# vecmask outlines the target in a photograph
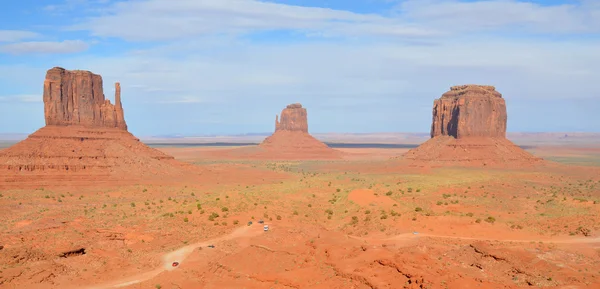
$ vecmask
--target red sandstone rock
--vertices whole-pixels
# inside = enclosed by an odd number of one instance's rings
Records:
[[[301,104],[297,103],[295,104],[291,104],[281,111],[281,121],[279,121],[278,116],[276,116],[275,131],[299,131],[308,133],[307,110],[303,108]]]
[[[412,165],[432,165],[489,166],[525,166],[533,164],[540,164],[541,159],[534,156],[506,139],[506,129],[507,115],[505,102],[500,93],[492,86],[467,85],[453,87],[440,98],[434,101],[431,139],[404,154],[404,158],[416,162]]]
[[[325,159],[340,158],[342,153],[329,147],[309,134],[307,120],[307,111],[301,104],[297,103],[288,105],[281,113],[281,122],[276,116],[276,125],[274,134],[266,138],[259,146],[263,151],[250,153],[249,152],[248,157],[253,158],[282,159]]]
[[[76,70],[70,71],[59,67],[55,67],[47,71],[46,78],[44,85],[44,97],[43,95],[46,125],[56,125],[60,126],[73,125],[79,125],[89,127],[112,127],[126,130],[127,126],[124,119],[123,109],[120,99],[120,86],[117,82],[116,87],[115,105],[111,104],[109,100],[106,100],[103,91],[103,82],[101,76],[87,71]]]
[[[431,130],[431,137],[446,135],[457,138],[470,137],[499,137],[504,138],[506,134],[507,115],[505,102],[500,93],[496,91],[493,86],[471,85],[451,86],[451,90],[443,94],[442,97],[434,101],[433,112],[433,120]]]
[[[0,151],[0,188],[15,184],[39,184],[73,182],[92,184],[99,181],[117,181],[166,178],[171,180],[189,176],[198,169],[194,165],[177,162],[174,158],[144,144],[127,130],[121,100],[119,82],[116,85],[115,106],[104,98],[101,76],[85,71],[70,71],[56,67],[48,70],[44,86],[44,101],[46,121],[47,125],[30,135],[24,140],[6,149]]]

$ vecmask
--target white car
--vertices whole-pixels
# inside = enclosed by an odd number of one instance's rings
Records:
[[[264,231],[268,231],[269,230],[269,226],[268,225],[264,225]]]

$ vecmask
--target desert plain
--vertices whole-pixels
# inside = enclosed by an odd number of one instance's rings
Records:
[[[600,149],[596,140],[579,143],[554,143],[551,136],[545,143],[531,143],[523,150],[504,138],[506,127],[494,127],[494,137],[482,136],[475,126],[448,132],[440,132],[419,149],[370,147],[331,148],[309,135],[303,106],[296,104],[286,106],[271,138],[259,145],[217,147],[167,143],[143,144],[127,132],[121,108],[107,105],[98,110],[116,112],[111,120],[80,117],[82,123],[58,124],[54,121],[22,142],[0,150],[3,171],[0,178],[0,288],[433,288],[600,288]],[[48,92],[59,72],[69,85],[80,86],[76,76],[54,70],[47,77]],[[50,93],[44,102],[50,113],[57,108]],[[466,88],[467,93],[482,93],[489,88]],[[491,122],[506,123],[506,118],[493,116]],[[517,151],[519,158],[509,156]]]

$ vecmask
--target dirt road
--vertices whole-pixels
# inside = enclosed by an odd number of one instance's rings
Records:
[[[180,267],[178,266],[174,267],[172,266],[173,262],[178,262],[179,266],[195,249],[228,240],[245,237],[251,237],[259,235],[264,232],[262,226],[254,225],[239,228],[227,235],[201,242],[185,246],[162,256],[162,265],[154,270],[142,273],[116,281],[99,285],[84,287],[86,289],[97,289],[120,288],[143,282],[144,281],[149,280],[166,271],[171,271]]]

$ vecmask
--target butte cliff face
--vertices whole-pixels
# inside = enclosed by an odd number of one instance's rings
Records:
[[[116,86],[115,105],[104,97],[102,85],[102,76],[86,71],[70,71],[56,67],[47,71],[43,95],[46,126],[33,133],[26,139],[0,152],[0,187],[11,184],[20,186],[24,183],[33,184],[47,183],[80,182],[84,185],[102,181],[139,180],[147,177],[156,178],[173,178],[177,176],[190,175],[185,172],[192,169],[158,150],[148,147],[127,131],[121,99],[119,82]]]
[[[286,159],[326,159],[339,158],[341,154],[315,138],[308,133],[308,129],[307,110],[301,104],[297,103],[288,105],[281,113],[281,117],[276,116],[275,129],[274,134],[266,138],[259,146],[263,151],[258,153],[254,155],[261,158]]]
[[[281,123],[279,120],[279,115],[276,116],[275,128],[275,132],[280,131],[297,131],[301,132],[308,133],[307,111],[305,107],[304,109],[301,104],[297,103],[295,104],[291,104],[281,111]]]
[[[404,155],[405,159],[415,161],[415,165],[435,164],[440,165],[505,166],[521,166],[540,163],[541,159],[535,157],[506,139],[507,113],[505,101],[500,93],[493,86],[479,85],[454,86],[440,98],[434,101],[431,131],[431,139],[416,148],[411,150]]]
[[[101,76],[90,72],[80,70],[70,71],[59,67],[55,67],[47,71],[46,78],[44,82],[44,92],[43,96],[45,117],[46,125],[68,126],[69,125],[79,125],[87,127],[97,127],[116,128],[127,130],[127,126],[125,122],[123,109],[120,96],[120,83],[115,83],[115,105],[106,99],[103,90],[103,82]]]
[[[431,130],[431,137],[446,135],[457,138],[472,137],[498,137],[505,138],[506,134],[507,116],[505,101],[500,93],[495,90],[494,86],[470,85],[452,86],[450,90],[443,94],[441,98],[435,100],[433,107],[433,118]]]

